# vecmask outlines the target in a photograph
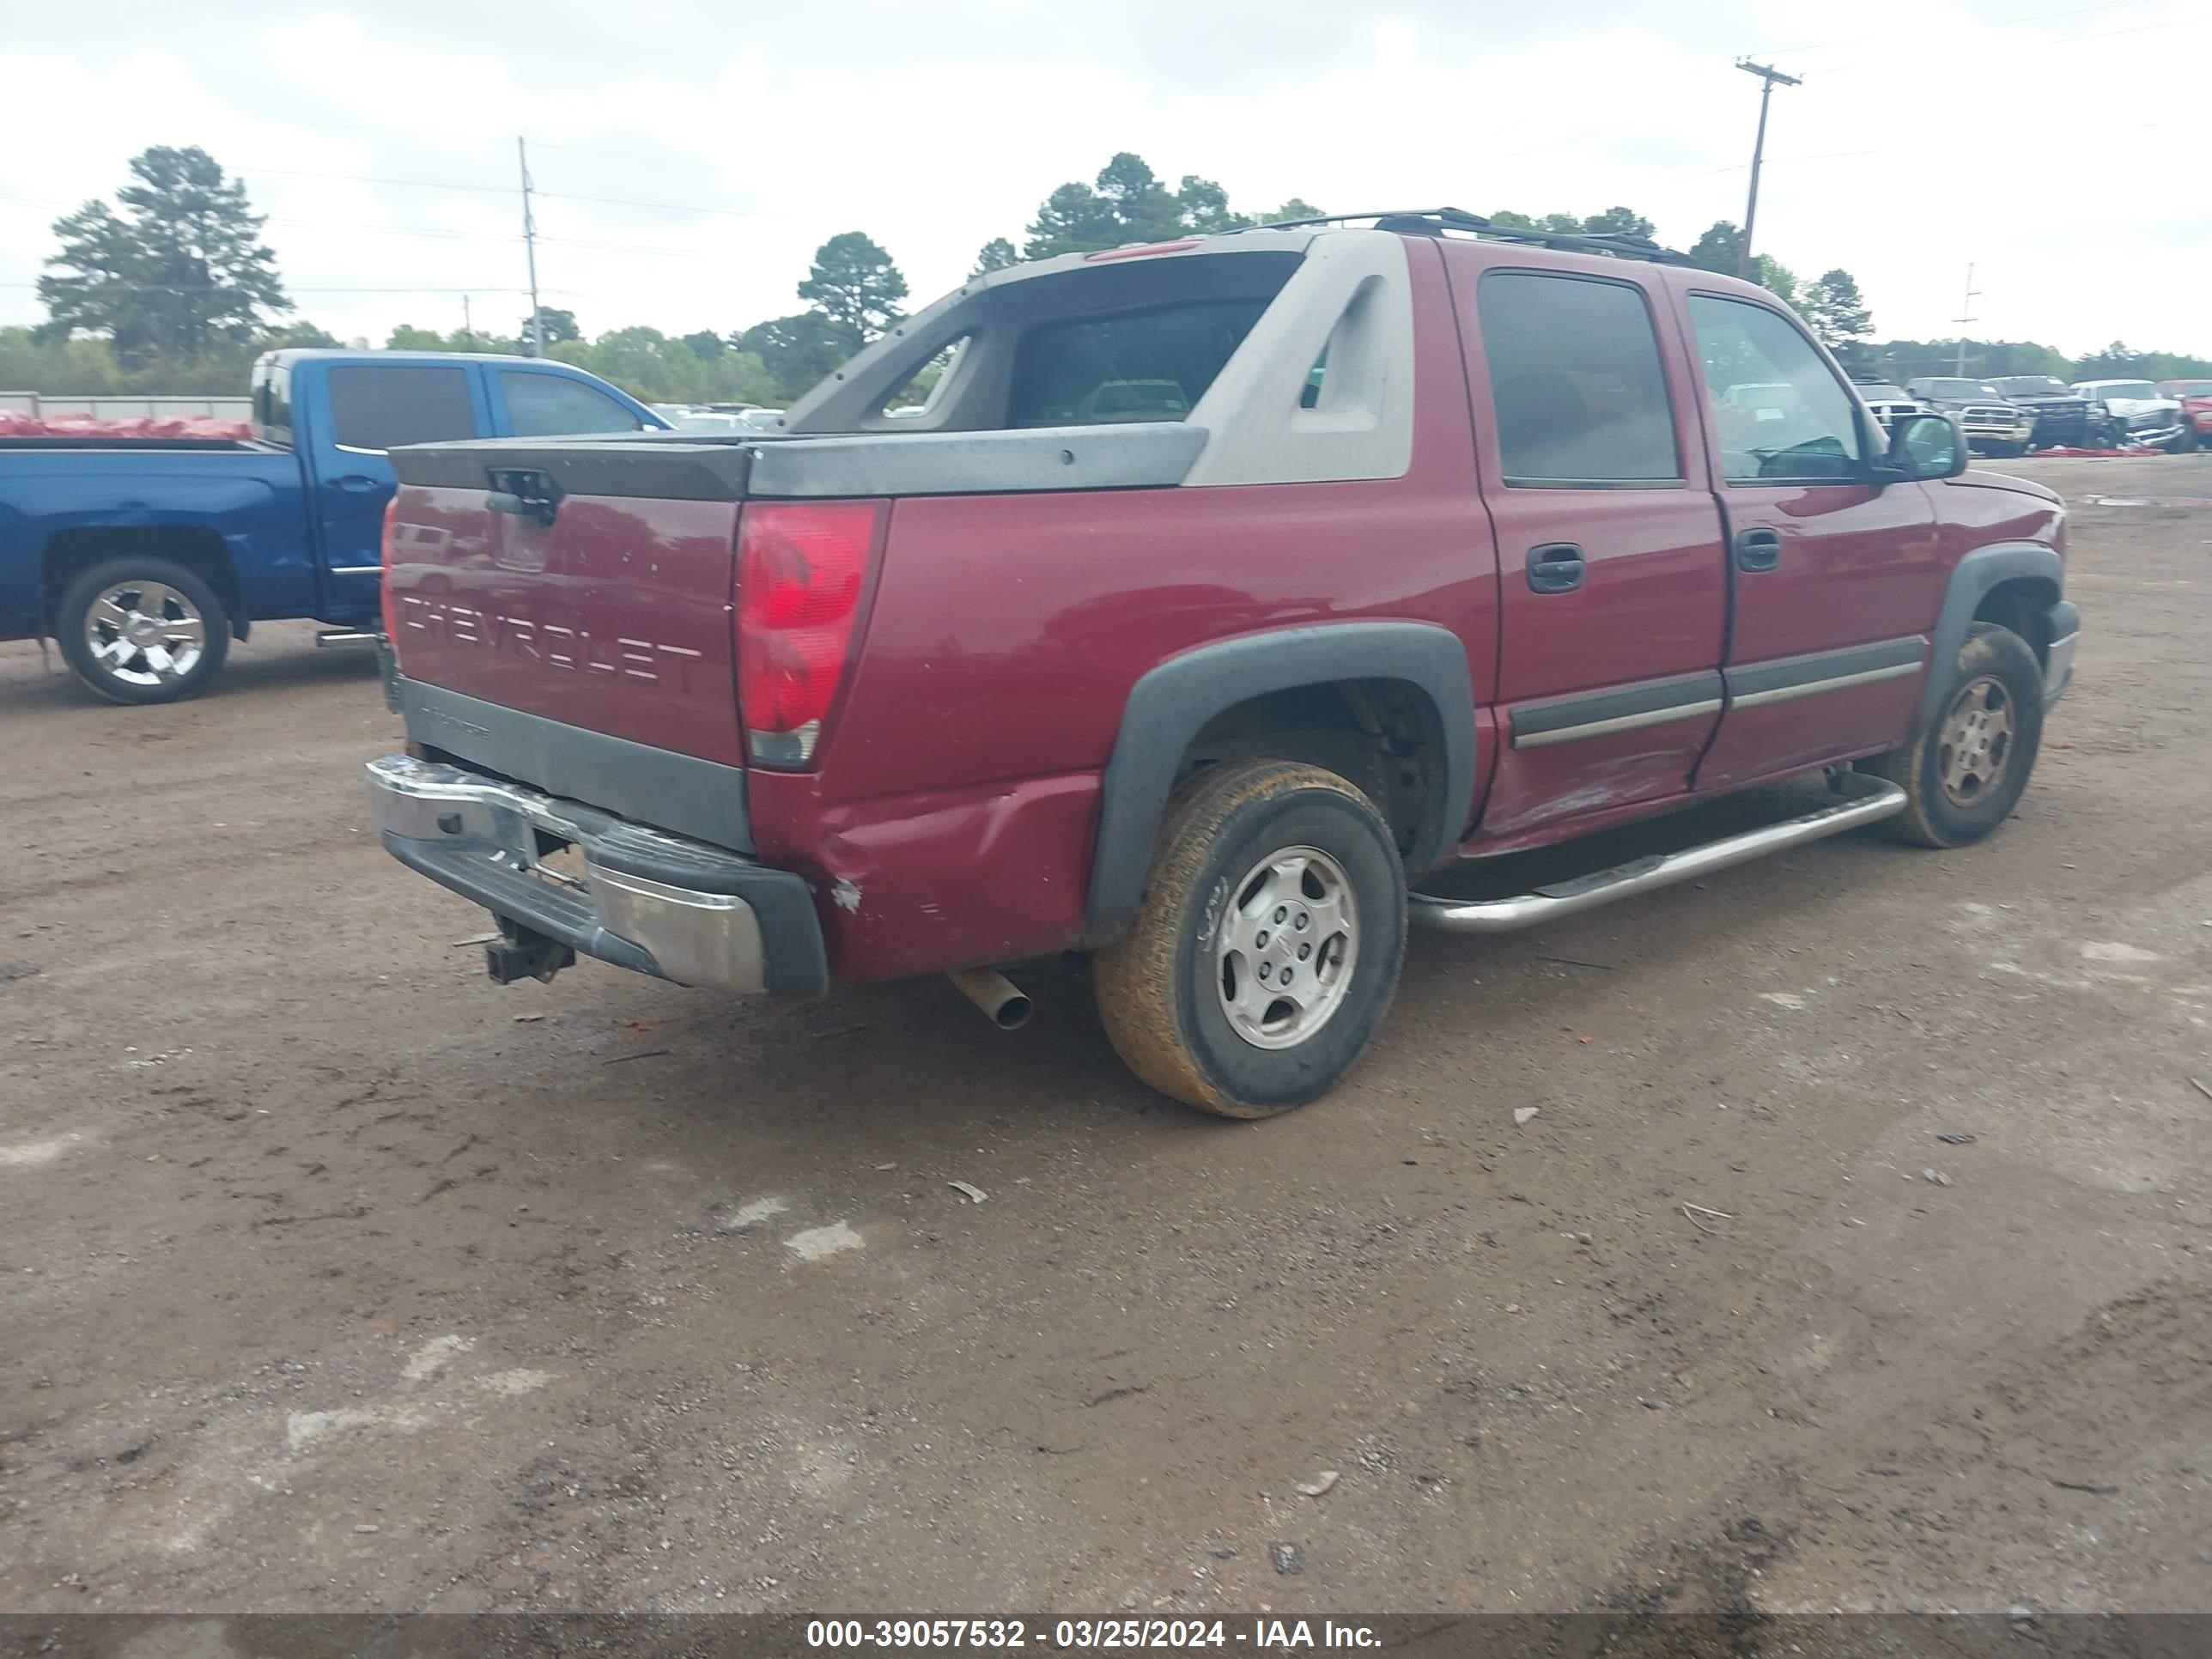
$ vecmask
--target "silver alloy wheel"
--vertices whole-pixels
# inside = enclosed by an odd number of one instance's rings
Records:
[[[1243,1040],[1260,1048],[1280,1050],[1309,1039],[1334,1016],[1346,997],[1358,954],[1358,914],[1350,879],[1334,857],[1303,845],[1274,852],[1253,866],[1237,885],[1219,930],[1217,949],[1217,990],[1230,1025]]]
[[[205,622],[191,599],[174,587],[153,580],[133,580],[111,585],[87,609],[85,637],[92,658],[100,669],[120,682],[147,687],[172,686],[188,677],[198,665],[205,650]]]
[[[2012,701],[2002,682],[1994,675],[1983,675],[1968,683],[1952,701],[1942,724],[1938,759],[1939,775],[1946,795],[1955,805],[1972,805],[1986,798],[2003,778],[2010,756],[2014,732]]]

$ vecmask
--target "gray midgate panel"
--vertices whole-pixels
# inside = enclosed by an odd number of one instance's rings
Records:
[[[1204,428],[1181,422],[980,432],[919,432],[823,436],[761,444],[752,458],[750,493],[760,497],[890,496],[1171,486],[1182,483],[1208,439]]]

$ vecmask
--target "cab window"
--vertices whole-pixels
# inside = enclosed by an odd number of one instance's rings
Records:
[[[326,378],[334,442],[344,448],[377,452],[410,444],[469,439],[479,436],[465,368],[460,367],[353,365],[331,367]]]
[[[1673,418],[1654,323],[1640,289],[1609,280],[1495,270],[1481,279],[1477,306],[1494,406],[1502,471],[1507,484],[1518,487],[1673,485],[1682,479]]]
[[[262,437],[265,441],[289,446],[294,441],[289,367],[274,362],[255,369],[252,385],[253,418]]]

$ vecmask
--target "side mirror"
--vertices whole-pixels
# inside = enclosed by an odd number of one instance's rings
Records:
[[[1946,413],[1924,413],[1904,416],[1894,422],[1885,455],[1875,468],[1878,482],[1930,481],[1957,477],[1966,470],[1971,455],[1967,442],[1956,420]]]

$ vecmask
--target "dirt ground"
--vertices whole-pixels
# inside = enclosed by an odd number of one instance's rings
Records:
[[[0,658],[0,1609],[1139,1611],[1698,1608],[2212,1609],[2212,455],[2018,465],[2075,501],[2071,591],[2087,616],[2079,671],[2017,821],[1978,849],[1927,854],[1860,834],[1509,940],[1413,939],[1396,1008],[1365,1066],[1326,1104],[1260,1126],[1212,1121],[1149,1096],[1113,1059],[1076,966],[1032,974],[1036,1021],[1001,1036],[936,980],[785,1006],[722,1000],[595,966],[506,992],[482,977],[483,914],[392,864],[368,833],[359,763],[397,744],[366,655],[315,653],[305,627],[260,631],[215,696],[150,712],[100,706],[19,645]]]

